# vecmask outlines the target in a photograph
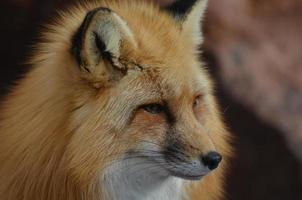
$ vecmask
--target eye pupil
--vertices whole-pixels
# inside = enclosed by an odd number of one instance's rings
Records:
[[[163,112],[163,110],[164,110],[162,105],[158,104],[149,104],[144,106],[143,105],[143,109],[148,112],[152,114],[159,114]]]

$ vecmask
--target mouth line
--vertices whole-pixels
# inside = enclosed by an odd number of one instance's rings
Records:
[[[171,174],[173,176],[187,180],[198,181],[202,179],[205,175],[206,174],[197,175],[193,175],[185,174],[181,173],[173,172],[169,170],[169,171]]]
[[[180,178],[187,180],[195,181],[199,181],[200,180],[208,174],[207,172],[202,173],[198,173],[198,172],[193,175],[192,175],[189,173],[183,173],[182,171],[178,170],[174,169],[176,170],[171,169],[171,167],[169,167],[166,165],[170,163],[168,162],[163,164],[161,160],[159,163],[156,159],[152,159],[149,157],[147,157],[149,161],[155,162],[164,169],[168,174],[166,175],[171,176],[172,176]]]
[[[198,172],[193,175],[190,174],[192,173],[184,173],[184,172],[180,170],[174,169],[172,169],[176,167],[175,166],[171,168],[166,165],[170,163],[166,163],[164,164],[159,162],[158,164],[164,169],[165,169],[170,176],[172,176],[180,178],[187,180],[195,181],[199,181],[200,180],[208,174],[207,172],[201,173],[203,172],[198,173]]]

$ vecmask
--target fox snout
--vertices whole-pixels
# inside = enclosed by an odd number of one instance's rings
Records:
[[[222,155],[216,151],[213,145],[208,136],[204,135],[203,137],[199,137],[199,143],[198,139],[192,140],[189,142],[183,137],[174,138],[172,143],[170,139],[164,153],[168,171],[174,176],[190,180],[198,180],[207,175],[218,167],[222,160]],[[209,143],[201,143],[207,141]],[[199,146],[196,145],[199,144]]]

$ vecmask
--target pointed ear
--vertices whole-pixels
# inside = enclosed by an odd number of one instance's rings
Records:
[[[203,42],[202,26],[201,22],[207,7],[208,0],[176,0],[176,2],[167,8],[169,11],[173,16],[181,25],[182,29],[185,35],[186,34],[192,37],[194,44],[199,45]]]
[[[98,83],[98,88],[118,80],[126,74],[127,68],[119,60],[121,56],[123,46],[135,45],[133,34],[125,21],[114,12],[107,8],[98,8],[88,13],[78,31],[73,38],[73,45],[72,52],[79,66],[82,77],[93,83]]]

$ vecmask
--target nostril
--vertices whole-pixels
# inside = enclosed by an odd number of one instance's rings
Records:
[[[222,159],[222,157],[219,153],[215,152],[211,152],[209,153],[205,156],[202,157],[202,160],[204,164],[205,165],[211,170],[213,170],[217,168]]]

